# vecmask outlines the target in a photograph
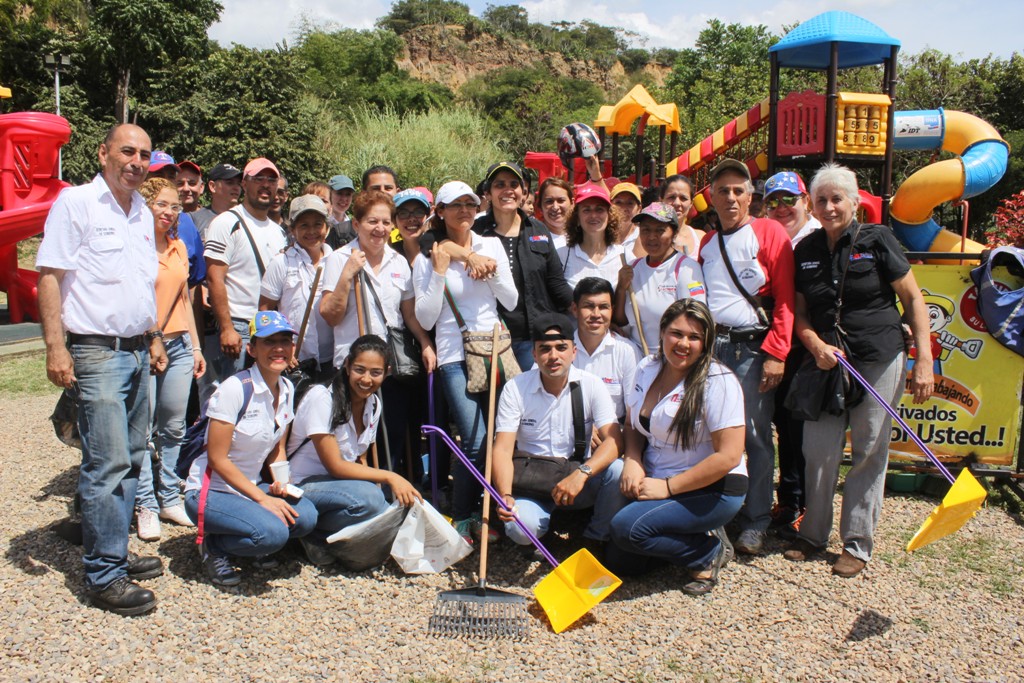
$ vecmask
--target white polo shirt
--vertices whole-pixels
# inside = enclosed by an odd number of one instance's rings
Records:
[[[413,281],[416,298],[415,310],[418,321],[427,330],[434,329],[438,366],[463,361],[465,357],[460,329],[444,295],[446,279],[451,294],[469,330],[490,332],[499,318],[497,303],[501,303],[507,310],[515,309],[519,295],[514,283],[507,255],[497,237],[481,237],[471,232],[471,250],[494,259],[498,268],[493,278],[474,280],[466,273],[463,264],[452,262],[445,275],[435,274],[431,258],[420,258],[415,260]]]
[[[701,268],[697,260],[677,252],[655,268],[648,265],[646,257],[633,261],[634,272],[632,286],[640,312],[643,334],[650,352],[654,354],[659,344],[660,319],[667,307],[679,299],[692,298],[704,302],[706,298]],[[631,303],[627,299],[625,307],[628,323],[631,327],[633,341],[640,345],[639,330]]]
[[[278,381],[279,397],[276,411],[273,404],[273,395],[258,368],[254,366],[247,371],[253,381],[253,394],[244,415],[238,420],[238,414],[242,407],[244,398],[242,382],[236,374],[224,380],[210,399],[207,408],[209,418],[235,424],[228,456],[229,460],[255,485],[259,482],[263,465],[272,449],[284,435],[287,427],[294,418],[292,384],[282,376]],[[201,489],[203,476],[209,460],[205,450],[192,464],[186,484],[185,491]],[[241,495],[215,472],[211,472],[210,490]]]
[[[642,356],[641,352],[635,343],[610,331],[606,334],[592,355],[588,353],[581,342],[577,331],[575,338],[577,352],[573,365],[595,376],[602,381],[614,404],[617,419],[621,421],[625,415],[624,392],[633,386],[635,370]]]
[[[279,302],[278,310],[286,316],[297,331],[300,327],[311,291],[316,269],[305,249],[295,245],[271,259],[261,285],[261,295]],[[333,359],[334,348],[332,327],[325,322],[319,312],[319,304],[324,288],[324,275],[322,271],[317,290],[313,295],[313,303],[302,346],[297,355],[299,362],[312,358],[321,363],[329,362]],[[324,259],[333,252],[329,245],[323,244],[320,265],[324,265]]]
[[[334,430],[330,427],[333,408],[333,393],[331,388],[321,385],[314,385],[309,390],[298,407],[287,445],[287,452],[290,456],[290,471],[293,482],[300,485],[306,478],[328,474],[312,442],[303,443],[307,437],[334,433],[343,459],[349,462],[354,462],[365,453],[376,438],[382,411],[381,403],[375,395],[366,401],[363,416],[364,431],[360,434],[356,431],[354,416]]]
[[[543,387],[540,370],[535,368],[514,378],[503,389],[497,410],[495,432],[516,433],[516,449],[535,455],[553,457],[572,458],[575,442],[570,383],[578,380],[582,391],[584,420],[584,433],[587,439],[586,460],[591,456],[590,439],[595,424],[598,429],[616,422],[614,405],[601,379],[572,365],[569,372],[569,381],[557,397],[552,395]]]
[[[721,363],[713,362],[709,372],[705,391],[703,417],[698,419],[698,431],[697,446],[684,450],[675,446],[675,435],[669,432],[685,390],[685,381],[680,383],[654,406],[650,416],[650,431],[640,424],[640,412],[647,393],[657,376],[662,363],[653,355],[643,359],[637,367],[634,386],[627,396],[626,402],[631,426],[647,438],[647,446],[643,455],[643,464],[647,477],[664,478],[689,470],[714,452],[710,433],[724,429],[744,425],[744,406],[741,385],[733,373]],[[741,458],[740,462],[729,474],[747,475],[746,458]]]
[[[372,293],[367,289],[365,298],[369,327],[364,334],[375,334],[386,340],[389,327],[405,327],[400,307],[402,301],[413,298],[411,271],[406,259],[391,247],[385,244],[379,272],[375,273],[368,262],[363,266],[364,282],[373,287],[381,304],[379,308]],[[350,287],[346,312],[340,323],[333,328],[334,340],[333,362],[336,368],[340,368],[347,356],[352,343],[359,337],[359,325],[354,286]],[[360,248],[357,240],[345,245],[331,254],[325,261],[323,277],[324,282],[323,295],[329,294],[336,289],[343,270],[354,250]]]
[[[37,254],[36,265],[66,271],[61,283],[61,315],[64,328],[73,333],[128,337],[142,334],[156,325],[155,281],[159,267],[154,240],[154,220],[141,195],[135,191],[127,216],[116,201],[102,175],[98,173],[90,184],[63,190],[53,204],[45,222],[43,239]]]
[[[607,248],[606,252],[600,263],[596,263],[577,245],[570,247],[566,246],[558,249],[558,255],[563,265],[563,274],[570,288],[574,288],[579,281],[586,277],[599,277],[609,282],[613,287],[617,284],[619,271],[622,266],[621,256],[624,252],[622,245],[614,244]]]
[[[228,268],[225,278],[230,318],[242,321],[250,321],[257,311],[261,285],[261,279],[256,259],[245,231],[239,223],[239,216],[243,219],[252,236],[264,265],[268,266],[272,258],[286,248],[287,242],[284,232],[278,224],[269,219],[257,220],[241,204],[216,216],[207,228],[204,256],[211,260],[226,264]]]

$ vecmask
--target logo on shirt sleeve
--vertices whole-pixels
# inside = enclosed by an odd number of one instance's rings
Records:
[[[693,281],[687,285],[688,290],[691,297],[701,295],[705,295],[705,289],[703,283],[698,281]]]

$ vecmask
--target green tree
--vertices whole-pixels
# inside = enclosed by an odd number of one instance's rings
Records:
[[[195,58],[203,56],[207,49],[206,30],[218,19],[223,6],[216,0],[92,0],[89,25],[83,44],[85,51],[109,71],[115,86],[115,118],[120,122],[128,122],[130,89],[133,78],[142,79],[151,71],[185,56]]]
[[[515,37],[528,38],[530,24],[527,10],[518,5],[496,5],[488,4],[481,17],[499,31]]]
[[[378,20],[376,25],[381,28],[390,30],[399,35],[419,26],[441,24],[466,24],[471,18],[469,8],[466,4],[452,0],[399,0],[392,4],[391,11],[386,15]]]

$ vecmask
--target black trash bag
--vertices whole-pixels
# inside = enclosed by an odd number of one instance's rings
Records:
[[[56,437],[66,445],[80,450],[82,446],[78,426],[78,402],[77,398],[70,389],[65,389],[58,400],[50,419],[53,425]]]

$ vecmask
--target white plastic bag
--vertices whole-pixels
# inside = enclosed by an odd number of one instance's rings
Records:
[[[387,509],[375,517],[342,529],[327,538],[329,552],[337,558],[342,566],[351,571],[361,571],[381,565],[386,561],[391,547],[406,514],[406,508],[396,501]]]
[[[428,503],[417,500],[410,509],[394,541],[390,554],[405,572],[411,574],[440,573],[472,552],[472,546],[466,542],[435,508]]]

